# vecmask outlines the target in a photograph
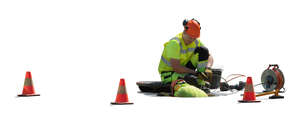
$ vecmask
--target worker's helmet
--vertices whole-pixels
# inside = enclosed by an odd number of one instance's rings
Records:
[[[192,38],[196,38],[200,37],[200,31],[201,29],[200,24],[197,20],[193,18],[194,19],[189,20],[185,19],[183,22],[184,29],[187,34]]]

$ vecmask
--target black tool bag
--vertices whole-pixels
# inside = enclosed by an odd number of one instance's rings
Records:
[[[211,84],[210,89],[216,89],[220,87],[220,83],[222,74],[222,69],[212,69],[213,75],[212,74],[212,79],[210,83]]]

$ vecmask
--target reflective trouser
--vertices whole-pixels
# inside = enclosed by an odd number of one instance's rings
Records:
[[[184,73],[182,74],[174,72],[175,71],[170,71],[168,72],[163,72],[161,73],[161,77],[162,83],[166,84],[167,83],[171,83],[173,81],[177,80],[179,78],[183,78],[188,74]]]
[[[191,74],[185,73],[182,74],[174,72],[164,72],[162,73],[161,74],[161,79],[163,84],[171,83],[171,82],[176,80],[180,78],[181,79],[187,80],[187,81],[187,82],[191,82],[193,81],[188,81],[189,80],[195,80],[193,79],[189,79],[189,76],[191,76]],[[190,85],[205,85],[205,82],[203,78],[199,77],[197,77],[196,82]]]
[[[163,72],[160,74],[162,82],[165,84],[167,83],[171,83],[173,81],[178,79],[179,78],[183,78],[189,74],[185,73],[177,73],[173,71],[166,71],[164,72]],[[198,61],[192,60],[188,62],[185,66],[188,68],[193,69],[191,70],[196,70],[197,68],[197,72],[205,72],[205,68],[207,64],[207,60],[203,61]],[[204,83],[200,81],[202,85]]]

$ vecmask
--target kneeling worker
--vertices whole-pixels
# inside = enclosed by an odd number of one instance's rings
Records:
[[[208,71],[213,64],[213,59],[208,50],[200,41],[199,36],[200,38],[200,29],[201,31],[200,23],[194,19],[189,20],[183,20],[184,31],[178,34],[170,40],[164,44],[164,50],[162,54],[158,70],[160,74],[162,82],[165,84],[170,83],[179,79],[185,80],[188,84],[193,85],[201,89],[201,86],[205,85],[205,81],[204,81],[198,77],[198,74]]]

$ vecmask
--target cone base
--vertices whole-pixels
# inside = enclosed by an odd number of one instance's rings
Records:
[[[237,102],[244,103],[253,103],[260,102],[262,101],[256,100],[248,101],[244,100],[240,100]]]
[[[112,105],[127,105],[132,104],[134,103],[128,102],[111,102]]]
[[[40,96],[40,94],[19,94],[18,97],[27,97],[36,96]]]

